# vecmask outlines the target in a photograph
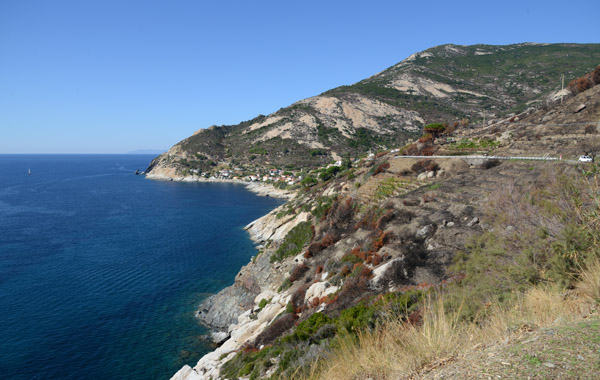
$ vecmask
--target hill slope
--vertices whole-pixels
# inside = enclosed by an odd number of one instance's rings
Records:
[[[247,227],[254,239],[262,245],[259,254],[237,274],[234,284],[203,302],[198,313],[201,320],[219,332],[220,347],[203,357],[194,368],[185,366],[172,379],[247,378],[301,378],[317,367],[316,379],[382,379],[411,377],[445,357],[459,357],[460,351],[471,346],[471,333],[454,327],[473,323],[478,332],[496,317],[501,323],[496,337],[504,338],[512,327],[499,311],[505,310],[518,324],[546,326],[564,315],[543,311],[547,308],[587,317],[597,307],[600,291],[600,261],[594,276],[591,301],[579,302],[578,277],[573,275],[591,258],[600,258],[598,214],[600,180],[597,165],[569,161],[485,160],[465,157],[404,157],[388,152],[357,162],[333,176],[299,190],[298,196]],[[574,159],[585,145],[600,140],[597,127],[600,104],[600,85],[559,103],[533,112],[516,121],[494,121],[488,126],[461,130],[462,137],[473,141],[476,152],[511,152],[519,156],[546,151],[549,140]],[[442,332],[460,340],[432,339],[421,351],[414,347],[402,347],[407,331],[428,338],[419,328],[428,314],[428,296],[434,292],[442,293],[452,321]],[[392,335],[391,346],[384,345],[377,326],[398,319],[400,337]],[[528,300],[538,300],[527,313],[511,315],[514,305],[530,305]],[[560,365],[543,351],[528,358],[536,365],[539,358]],[[372,336],[374,352],[363,347],[367,336]],[[479,137],[496,138],[494,144],[482,145]],[[545,296],[540,296],[549,283],[557,286]],[[454,150],[450,143],[439,149]],[[406,360],[404,353],[411,353],[413,359]]]
[[[518,112],[533,104],[544,104],[549,99],[555,99],[561,86],[561,74],[568,80],[588,72],[600,62],[600,44],[528,44],[505,46],[477,45],[471,46],[443,45],[417,53],[384,71],[353,85],[336,88],[317,96],[302,100],[267,116],[262,115],[236,125],[215,126],[200,130],[155,159],[147,170],[153,174],[174,177],[189,175],[193,169],[203,171],[220,166],[242,166],[246,168],[280,167],[295,168],[315,167],[336,159],[386,147],[398,146],[420,134],[422,125],[432,122],[453,122],[459,120],[477,122],[483,118],[485,113],[487,118]]]

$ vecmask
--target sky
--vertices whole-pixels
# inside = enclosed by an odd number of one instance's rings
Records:
[[[599,43],[600,27],[596,19],[597,1],[410,1],[310,1],[292,1],[110,0],[0,0],[0,154],[23,153],[123,153],[140,149],[166,149],[200,129],[213,125],[236,124],[262,114],[266,115],[300,100],[338,86],[352,84],[395,64],[416,52],[442,44],[507,44],[525,42],[560,42]]]

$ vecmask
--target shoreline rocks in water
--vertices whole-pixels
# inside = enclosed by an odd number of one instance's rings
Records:
[[[271,265],[269,251],[258,254],[250,263],[240,269],[232,285],[205,299],[198,308],[197,316],[205,325],[213,330],[210,337],[219,347],[202,357],[194,367],[184,366],[173,376],[171,380],[200,380],[212,378],[218,378],[221,365],[232,357],[247,341],[255,338],[283,311],[291,298],[287,292],[278,293],[276,287],[283,282],[290,268],[284,264],[275,266]],[[281,241],[294,226],[306,219],[308,215],[292,217],[276,218],[282,205],[262,217],[252,222],[245,227],[253,241],[262,242],[269,240],[276,242]],[[260,308],[261,300],[263,304]]]
[[[269,183],[257,182],[249,182],[241,180],[231,179],[226,179],[206,178],[195,176],[188,176],[186,177],[176,176],[170,173],[166,174],[147,173],[146,178],[154,180],[174,181],[181,182],[195,182],[218,183],[231,183],[244,185],[250,191],[258,195],[279,198],[290,199],[296,196],[296,192],[291,190],[278,189]]]

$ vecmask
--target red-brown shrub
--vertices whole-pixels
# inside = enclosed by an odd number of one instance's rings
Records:
[[[413,325],[417,326],[422,324],[422,317],[421,310],[415,310],[409,314],[408,318],[407,318],[409,323]]]
[[[389,231],[387,232],[379,231],[379,233],[374,236],[371,243],[371,248],[368,253],[374,253],[379,251],[389,240],[392,235]]]
[[[592,80],[595,85],[600,84],[600,66],[599,64],[591,74]]]
[[[433,141],[433,136],[431,133],[427,133],[418,139],[418,142],[424,144],[424,143],[428,143]]]
[[[277,338],[293,326],[297,318],[297,315],[290,313],[283,315],[277,319],[258,335],[254,343],[254,346],[259,346],[273,342]]]
[[[431,156],[435,154],[435,153],[439,148],[439,147],[431,145],[427,146],[426,146],[420,151],[420,155],[423,156]]]
[[[351,271],[349,266],[345,266],[341,269],[340,273],[343,277],[347,276]]]
[[[322,265],[318,265],[316,269],[316,274],[321,274],[323,271],[323,267]]]
[[[395,217],[395,213],[396,214],[394,210],[388,210],[384,215],[380,217],[375,226],[375,229],[382,229],[382,227]]]
[[[324,236],[321,242],[321,243],[324,247],[328,247],[334,244],[335,244],[336,240],[337,240],[334,236],[333,234],[328,234]]]
[[[439,165],[434,161],[432,161],[427,165],[426,170],[429,171],[435,171],[439,170]]]
[[[361,263],[355,263],[353,266],[352,271],[353,271],[357,268],[365,265]]]
[[[355,225],[354,229],[364,228],[369,230],[373,230],[376,226],[377,223],[379,210],[375,207],[371,207],[365,212],[363,216]]]
[[[575,95],[584,91],[590,88],[594,85],[592,77],[592,74],[587,74],[583,76],[573,80],[567,86],[571,93]]]
[[[307,271],[308,271],[309,267],[303,264],[298,264],[293,268],[289,278],[290,282],[293,282],[297,280],[302,277],[303,274]]]
[[[415,145],[414,143],[405,147],[402,153],[402,155],[417,155],[419,154],[419,150],[416,143]]]
[[[411,166],[411,170],[416,173],[419,174],[426,171],[428,166],[432,163],[432,159],[425,159],[416,162]]]
[[[424,203],[426,203],[433,202],[437,200],[437,197],[435,193],[425,193],[427,194],[423,194],[422,198]]]
[[[372,264],[373,266],[377,266],[381,263],[382,259],[382,257],[378,254],[374,254],[372,260]]]
[[[377,175],[378,174],[386,171],[390,166],[389,162],[386,161],[386,162],[379,164],[375,169],[373,173],[373,175]]]
[[[245,345],[242,349],[243,352],[246,353],[255,353],[259,351],[258,348],[257,348],[252,345]]]
[[[337,293],[336,295],[332,297],[328,296],[325,296],[326,300],[325,303],[329,305],[333,304],[334,303],[338,300],[339,296]]]
[[[306,292],[306,286],[302,285],[292,294],[291,303],[296,307],[303,305]]]
[[[367,279],[372,277],[372,269],[367,266],[363,266],[359,274],[358,275],[359,278],[362,278]]]

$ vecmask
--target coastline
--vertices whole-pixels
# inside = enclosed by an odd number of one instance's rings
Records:
[[[259,255],[239,269],[233,284],[210,296],[197,306],[197,317],[210,331],[209,336],[217,346],[214,350],[206,354],[193,366],[185,365],[172,376],[170,380],[199,380],[218,379],[222,364],[234,357],[237,352],[248,340],[256,337],[284,310],[292,296],[286,292],[278,293],[273,284],[283,282],[285,270],[275,269],[270,266],[269,255]],[[277,214],[286,202],[250,223],[244,228],[248,233],[251,240],[258,244],[267,240],[278,241],[282,240],[290,229],[307,218],[307,214],[299,218],[293,217],[277,218]],[[250,191],[260,196],[290,199],[298,195],[295,191],[276,189],[273,184],[230,179],[208,179],[196,176],[180,177],[149,173],[146,178],[156,180],[184,182],[198,182],[231,183],[243,185]],[[264,299],[270,299],[269,305],[257,313],[258,303]]]
[[[290,190],[286,190],[275,188],[272,184],[260,182],[249,182],[241,180],[231,179],[204,178],[196,176],[178,177],[174,177],[166,175],[149,173],[144,176],[148,179],[166,181],[189,182],[223,183],[231,183],[244,185],[250,191],[260,196],[274,197],[277,198],[290,199],[296,196],[297,192]]]

